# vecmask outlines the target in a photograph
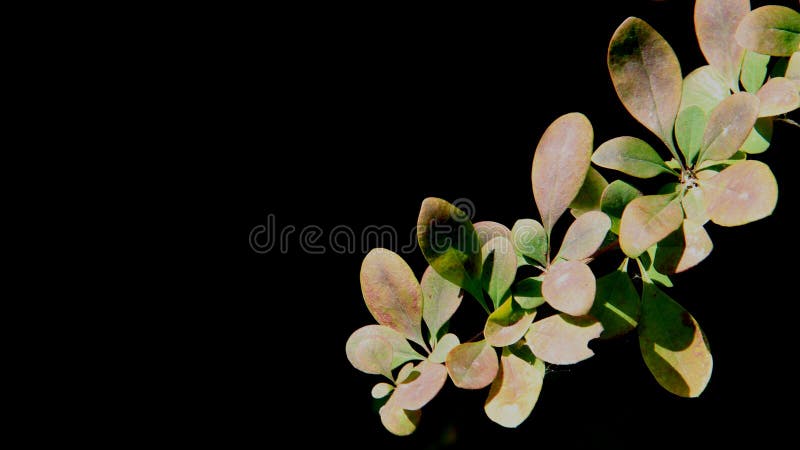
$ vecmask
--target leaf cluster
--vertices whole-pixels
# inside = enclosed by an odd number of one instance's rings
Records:
[[[372,396],[384,402],[378,413],[385,428],[398,436],[413,433],[419,421],[422,407],[434,398],[449,378],[459,389],[489,389],[484,409],[490,419],[505,427],[516,427],[530,415],[542,388],[546,364],[570,365],[594,356],[588,341],[614,338],[636,330],[643,360],[657,382],[668,391],[682,397],[699,397],[710,379],[713,362],[706,337],[691,314],[663,291],[673,285],[669,276],[695,267],[711,253],[714,245],[704,225],[738,226],[770,216],[777,203],[777,181],[768,165],[751,158],[769,148],[775,121],[788,120],[783,115],[800,107],[800,12],[781,6],[765,6],[751,11],[748,0],[698,0],[693,11],[698,42],[708,63],[683,77],[677,56],[664,38],[646,22],[633,16],[622,23],[611,38],[607,61],[613,86],[627,111],[658,138],[659,147],[634,136],[620,136],[594,147],[594,131],[588,118],[577,112],[558,117],[543,133],[534,154],[531,176],[533,195],[541,221],[524,217],[509,227],[490,221],[472,223],[464,211],[438,197],[423,200],[417,224],[417,237],[428,266],[420,282],[402,257],[386,249],[373,249],[364,259],[360,274],[364,301],[378,325],[368,325],[354,332],[346,343],[347,358],[357,370],[386,377],[372,389]],[[482,332],[465,343],[448,331],[448,323],[465,296],[476,300],[488,314]],[[648,195],[623,180],[608,181],[598,168],[642,179],[665,178],[662,188]],[[590,267],[597,254],[619,250],[619,268],[598,278]],[[561,219],[573,219],[560,243],[551,240],[554,225]],[[532,266],[535,276],[519,275],[522,266]]]

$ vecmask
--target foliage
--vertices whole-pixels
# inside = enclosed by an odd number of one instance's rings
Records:
[[[722,226],[739,226],[769,216],[777,204],[778,187],[768,165],[748,158],[769,148],[775,120],[800,106],[800,13],[782,6],[767,6],[751,11],[748,0],[697,0],[693,17],[699,44],[708,64],[683,77],[677,56],[661,35],[642,19],[630,17],[621,24],[611,38],[607,58],[612,83],[626,110],[660,140],[670,157],[666,159],[646,140],[624,135],[595,146],[590,119],[579,113],[564,114],[547,127],[535,151],[531,176],[534,198],[542,222],[523,217],[510,228],[495,222],[471,223],[466,213],[441,198],[424,199],[417,224],[418,242],[429,265],[420,283],[402,257],[386,249],[374,249],[364,258],[360,283],[367,308],[379,325],[368,325],[353,333],[346,344],[347,359],[360,371],[383,376],[389,381],[374,385],[372,396],[385,401],[379,412],[382,423],[392,433],[403,436],[415,431],[423,406],[433,399],[449,379],[463,390],[490,387],[484,410],[490,419],[505,427],[517,427],[530,415],[542,388],[546,364],[574,364],[595,355],[587,345],[590,340],[615,338],[637,329],[642,357],[658,384],[681,397],[699,397],[710,379],[713,364],[708,342],[695,318],[661,289],[673,286],[669,276],[700,264],[711,252],[714,244],[704,226],[709,221]],[[466,343],[447,331],[448,323],[466,295],[475,299],[488,314],[483,332]],[[592,164],[638,178],[664,178],[664,187],[649,195],[621,180],[608,181]],[[597,278],[589,265],[599,253],[618,249],[622,252],[618,269]],[[574,218],[558,248],[551,238],[554,225],[569,210]],[[540,274],[522,277],[517,268],[532,265]],[[767,78],[768,63],[779,57],[772,74]]]

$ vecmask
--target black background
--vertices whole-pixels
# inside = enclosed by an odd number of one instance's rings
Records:
[[[782,189],[774,216],[733,230],[708,224],[715,247],[710,257],[695,269],[673,278],[676,287],[666,291],[692,313],[706,333],[714,355],[714,374],[700,399],[680,399],[663,390],[653,379],[641,359],[635,334],[610,342],[590,344],[597,356],[575,366],[551,367],[533,415],[515,431],[491,423],[482,410],[487,391],[459,391],[450,382],[423,411],[421,425],[412,437],[396,438],[383,429],[369,392],[380,377],[363,374],[349,365],[343,348],[351,332],[373,321],[360,296],[359,271],[364,253],[309,255],[301,250],[297,232],[289,238],[290,252],[258,254],[249,248],[248,233],[274,213],[278,227],[317,225],[326,233],[340,223],[359,231],[368,225],[390,225],[402,231],[403,243],[408,240],[424,197],[467,198],[475,204],[475,221],[492,220],[511,226],[518,218],[538,218],[529,184],[533,151],[544,129],[560,115],[577,110],[587,115],[595,129],[595,146],[615,136],[634,135],[663,150],[657,139],[629,115],[617,99],[606,68],[606,49],[613,31],[628,15],[644,18],[676,49],[684,75],[704,63],[692,28],[692,1],[639,1],[599,3],[586,11],[582,2],[562,1],[529,10],[491,10],[482,7],[307,7],[263,13],[236,11],[208,24],[205,102],[199,106],[209,119],[195,130],[200,146],[212,149],[195,200],[221,209],[198,206],[192,213],[195,221],[213,225],[212,234],[223,237],[219,254],[196,275],[197,301],[190,302],[192,331],[180,340],[171,363],[191,368],[174,379],[165,414],[186,417],[186,434],[232,444],[267,444],[285,436],[301,445],[318,440],[351,448],[466,448],[481,442],[532,446],[640,448],[654,444],[681,445],[708,444],[732,438],[780,442],[793,433],[791,415],[777,409],[795,396],[795,377],[786,364],[794,358],[796,313],[790,212],[798,189],[792,178],[800,130],[777,122],[772,148],[755,158],[770,163]],[[464,340],[478,330],[482,314],[476,305],[465,302],[458,314]],[[426,266],[420,252],[405,257],[419,277]]]

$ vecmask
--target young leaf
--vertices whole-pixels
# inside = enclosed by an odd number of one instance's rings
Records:
[[[598,279],[596,297],[590,314],[599,320],[603,328],[600,338],[608,339],[623,335],[636,327],[640,308],[640,299],[635,287],[627,273],[627,265],[628,259],[626,258],[622,265],[615,271]]]
[[[602,175],[591,166],[588,171],[582,187],[570,205],[571,211],[574,216],[578,217],[586,212],[600,210],[600,200],[603,192],[608,185],[608,183]]]
[[[660,385],[672,393],[682,397],[698,397],[705,388],[710,378],[713,364],[711,355],[703,334],[694,318],[684,309],[653,284],[645,282],[643,287],[642,304],[642,313],[639,325],[639,339],[640,347],[645,363]]]
[[[363,261],[360,274],[362,291],[365,302],[370,312],[377,322],[401,333],[409,339],[424,346],[424,340],[421,333],[422,299],[422,291],[412,270],[400,256],[387,249],[376,248],[369,252]]]
[[[501,236],[490,240],[482,249],[483,259],[483,272],[482,277],[484,289],[488,292],[491,299],[493,300],[494,308],[497,308],[506,297],[516,275],[517,263],[517,257],[514,251],[511,241]]]
[[[703,135],[703,143],[698,162],[699,163],[705,160],[724,160],[729,158],[741,147],[755,123],[758,116],[759,102],[757,97],[748,93],[738,93],[725,99],[712,111]]]
[[[425,360],[419,363],[415,370],[419,372],[419,376],[410,380],[398,384],[392,397],[398,407],[408,410],[419,410],[426,404],[435,397],[444,385],[447,378],[447,371],[444,365]]]
[[[442,277],[463,288],[482,301],[479,283],[481,271],[481,263],[480,242],[472,224],[465,213],[453,205],[441,199],[435,198],[428,198],[423,201],[417,225],[417,235],[421,250],[427,261]]]
[[[634,118],[662,139],[669,148],[675,153],[672,137],[673,127],[681,99],[682,76],[678,60],[673,50],[660,34],[640,18],[630,17],[621,24],[612,37],[608,51],[608,64],[613,84],[621,101]]]
[[[773,122],[772,118],[768,118],[762,117],[757,120],[754,127],[750,132],[747,138],[740,148],[740,151],[750,154],[755,154],[762,153],[767,150],[771,142],[773,131]]]
[[[725,80],[717,71],[714,67],[707,65],[694,70],[684,79],[681,103],[680,109],[683,110],[693,105],[700,107],[707,116],[719,103],[730,95],[730,89]]]
[[[794,80],[800,80],[800,51],[795,51],[792,55],[788,62],[787,67],[785,73],[785,77]]]
[[[732,165],[713,177],[699,181],[706,201],[708,215],[714,223],[724,226],[736,226],[755,221],[770,215],[776,206],[778,193],[777,183],[771,169],[765,164],[759,161],[749,160]]]
[[[396,383],[402,383],[408,380],[410,376],[414,373],[414,367],[415,367],[413,362],[409,362],[403,366],[399,371],[396,379]]]
[[[514,225],[512,229],[512,243],[517,254],[533,259],[543,265],[547,264],[548,239],[545,231],[541,224],[535,220],[531,219],[520,219]]]
[[[393,396],[380,408],[379,413],[382,423],[389,432],[398,436],[407,436],[414,432],[420,420],[421,410],[413,411],[405,410],[398,406]]]
[[[617,170],[629,175],[641,178],[651,178],[663,173],[673,173],[654,149],[643,140],[629,136],[623,136],[606,141],[595,151],[592,157],[592,162],[602,167]]]
[[[542,292],[542,279],[539,277],[530,277],[521,280],[514,285],[512,291],[514,298],[520,306],[526,309],[532,309],[539,306],[545,302]]]
[[[500,425],[509,428],[515,428],[523,422],[530,414],[538,399],[542,386],[545,373],[545,364],[530,353],[529,358],[523,359],[512,353],[509,348],[505,348],[500,359],[501,364],[499,372],[492,385],[484,408],[487,415],[491,420]]]
[[[562,365],[573,364],[584,360],[594,355],[593,351],[587,347],[589,341],[599,337],[603,329],[602,323],[591,317],[580,318],[570,317],[564,314],[557,314],[533,323],[525,337],[527,343],[534,355],[548,363]]]
[[[444,363],[447,355],[451,350],[460,344],[459,338],[455,335],[449,332],[440,339],[429,356],[429,360],[435,363]]]
[[[357,369],[368,374],[381,374],[392,380],[391,368],[393,359],[393,350],[391,344],[387,341],[379,337],[375,337],[371,339],[366,339],[358,341],[355,345],[346,347],[348,360]]]
[[[684,221],[683,228],[685,249],[675,270],[676,274],[682,272],[698,264],[702,261],[710,254],[713,249],[713,242],[702,224],[697,223],[687,218]]]
[[[683,226],[658,243],[654,259],[654,265],[658,271],[665,273],[680,273],[698,264],[710,254],[713,248],[713,244],[706,230],[700,225],[687,218],[684,221]]]
[[[775,56],[790,56],[800,48],[800,14],[790,8],[776,5],[768,5],[756,9],[747,14],[739,24],[736,34],[736,39],[741,46],[749,50],[764,54]]]
[[[620,247],[626,255],[632,258],[638,257],[650,247],[668,235],[680,226],[684,216],[679,197],[674,194],[645,196],[632,200],[625,209],[622,216],[620,226]]]
[[[544,228],[549,236],[554,224],[577,195],[583,183],[590,165],[593,142],[593,129],[588,119],[580,113],[569,113],[558,118],[547,128],[539,142],[535,152],[532,167],[532,182],[534,198],[539,210]]]
[[[677,143],[683,154],[687,165],[692,165],[694,162],[702,144],[703,133],[707,123],[706,116],[702,109],[696,105],[692,105],[680,111],[677,117],[675,128],[675,132]]]
[[[628,204],[634,199],[641,196],[641,192],[629,184],[621,180],[616,180],[609,184],[601,198],[601,211],[608,215],[611,220],[611,231],[619,236],[620,230],[620,223],[623,212]]]
[[[590,311],[595,295],[595,278],[591,270],[586,264],[576,261],[558,261],[549,268],[542,285],[542,292],[547,303],[557,310],[573,316],[581,316],[586,314]]]
[[[747,50],[745,54],[742,68],[741,79],[742,84],[748,92],[755,94],[763,84],[767,73],[767,65],[770,59],[770,56]]]
[[[447,371],[456,386],[465,389],[480,389],[490,384],[497,374],[498,368],[498,358],[494,349],[485,339],[481,341],[461,344],[457,346],[447,355],[446,362]]]
[[[463,296],[459,287],[445,279],[429,266],[423,275],[421,283],[421,287],[423,294],[423,308],[422,312],[423,318],[430,332],[432,342],[435,342],[443,325],[449,320],[461,304]]]
[[[719,71],[725,78],[730,86],[738,91],[738,81],[744,50],[737,42],[735,38],[736,30],[738,24],[750,10],[749,0],[698,0],[695,5],[694,16],[695,27],[699,45],[707,61]]]
[[[389,343],[392,349],[392,359],[391,368],[393,369],[408,361],[415,360],[422,360],[425,358],[414,350],[405,338],[401,334],[394,330],[385,326],[379,325],[367,325],[353,332],[346,343],[346,352],[351,363],[356,356],[357,350],[361,343],[368,340],[381,339]]]
[[[605,213],[598,211],[591,211],[581,216],[574,221],[568,229],[565,236],[560,250],[558,256],[565,259],[579,261],[590,257],[599,249],[611,227],[611,221]]]
[[[527,310],[518,305],[510,296],[506,301],[489,316],[485,325],[484,334],[487,342],[494,347],[503,347],[511,345],[515,343],[525,335],[536,314],[536,310]]]
[[[381,382],[376,384],[371,390],[371,394],[374,399],[382,399],[388,395],[394,390],[394,386],[385,382]]]
[[[496,222],[490,221],[482,221],[474,224],[474,228],[479,240],[481,247],[482,247],[490,240],[496,237],[505,237],[511,240],[511,231],[506,226]]]
[[[794,110],[800,107],[800,94],[798,91],[798,87],[794,81],[787,78],[780,77],[776,78],[772,78],[758,91],[757,96],[760,101],[759,117],[768,117],[783,114]]]

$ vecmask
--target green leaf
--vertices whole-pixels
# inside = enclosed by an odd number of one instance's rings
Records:
[[[673,194],[638,197],[631,201],[624,210],[620,225],[620,246],[624,253],[631,258],[636,258],[657,242],[664,238],[681,225],[684,216],[679,196]]]
[[[545,373],[545,363],[531,354],[528,359],[520,358],[509,349],[505,347],[500,360],[501,364],[499,372],[492,385],[484,408],[487,415],[491,420],[500,425],[509,428],[516,428],[529,416],[537,401],[542,387]]]
[[[547,234],[542,226],[538,221],[531,219],[520,219],[514,225],[512,229],[512,243],[517,254],[533,259],[543,265],[547,264],[548,239]]]
[[[415,367],[415,371],[419,371],[419,376],[398,384],[392,397],[398,407],[407,410],[419,410],[434,398],[445,384],[447,377],[447,371],[444,365],[425,360],[421,362]]]
[[[760,102],[759,117],[769,117],[787,113],[792,111],[800,107],[800,94],[797,84],[792,80],[788,78],[779,77],[777,78],[772,78],[758,91],[757,96]]]
[[[474,228],[480,242],[481,248],[490,240],[496,237],[505,237],[511,240],[511,231],[506,226],[496,222],[490,221],[482,221],[474,224]]]
[[[417,235],[421,250],[428,263],[444,278],[468,291],[480,301],[482,301],[482,294],[480,286],[481,262],[480,241],[466,213],[449,203],[439,198],[428,198],[423,201],[417,225]]]
[[[703,143],[698,160],[698,164],[706,160],[724,160],[730,158],[741,147],[754,125],[758,116],[759,102],[756,96],[748,93],[737,93],[721,102],[712,112],[703,135]]]
[[[657,193],[658,195],[673,194],[679,193],[682,189],[681,183],[677,182],[669,182],[660,187]]]
[[[682,199],[682,204],[686,218],[692,220],[695,224],[704,225],[709,219],[707,215],[705,199],[702,189],[697,188],[693,188],[686,191]]]
[[[376,248],[369,252],[363,261],[360,275],[362,292],[368,309],[377,322],[399,332],[411,340],[425,346],[421,331],[422,301],[422,291],[412,270],[400,256],[387,249]]]
[[[670,158],[670,160],[664,162],[670,168],[676,171],[680,171],[681,169],[681,162],[680,162],[673,157],[674,158]],[[676,123],[677,125],[677,120]]]
[[[558,118],[547,128],[539,142],[534,155],[532,167],[532,178],[533,194],[541,216],[543,224],[548,236],[557,220],[564,212],[579,192],[589,169],[593,143],[593,129],[588,119],[580,113],[569,113]]]
[[[449,333],[443,336],[441,340],[437,343],[429,357],[429,360],[436,363],[444,363],[449,352],[458,345],[461,343],[459,339],[456,335]]]
[[[394,390],[394,386],[385,382],[381,382],[376,384],[371,390],[371,394],[374,399],[382,399],[388,395]]]
[[[703,133],[707,123],[706,116],[702,109],[698,105],[693,105],[682,110],[678,115],[675,127],[675,132],[678,145],[684,156],[687,165],[693,165],[702,144]]]
[[[609,184],[601,198],[601,211],[608,215],[611,220],[611,231],[619,236],[621,218],[626,206],[634,199],[641,196],[641,192],[629,184],[621,180],[617,180]]]
[[[608,64],[612,81],[620,99],[632,116],[663,140],[677,158],[672,139],[673,128],[681,99],[682,76],[678,60],[673,50],[660,34],[640,18],[628,17],[613,34],[608,51]]]
[[[590,167],[588,171],[582,187],[575,198],[570,205],[571,211],[574,216],[578,217],[583,214],[590,211],[595,211],[600,209],[600,200],[603,192],[608,184],[604,177],[594,168]]]
[[[393,378],[391,372],[392,368],[393,354],[393,350],[391,344],[386,340],[380,337],[374,337],[371,339],[365,339],[357,341],[354,345],[345,346],[348,359],[355,368],[367,374],[381,374],[392,380]]]
[[[698,264],[710,254],[713,248],[713,244],[706,230],[700,225],[686,218],[682,227],[657,244],[654,260],[654,265],[660,273],[680,273]]]
[[[420,420],[421,411],[409,411],[399,407],[393,395],[384,406],[380,408],[379,413],[382,423],[389,432],[398,436],[407,436],[414,432]]]
[[[514,298],[520,306],[526,309],[533,309],[545,303],[545,300],[542,294],[542,279],[539,277],[529,277],[519,281],[514,285],[512,290]]]
[[[490,384],[497,374],[498,368],[498,358],[494,349],[486,340],[457,345],[447,356],[446,361],[447,370],[453,382],[457,387],[465,389],[480,389]]]
[[[603,331],[600,336],[603,340],[620,336],[627,333],[636,327],[640,308],[640,299],[637,291],[627,272],[627,257],[620,267],[615,271],[598,279],[596,297],[590,314],[602,323]]]
[[[718,172],[731,165],[738,163],[747,159],[747,154],[743,152],[738,151],[728,159],[716,161],[717,160],[706,160],[699,164],[694,168],[695,178],[699,179],[700,176],[705,176],[711,170]]]
[[[606,141],[595,151],[592,157],[592,162],[602,167],[617,170],[629,175],[641,178],[651,178],[663,173],[673,173],[654,149],[643,140],[629,136],[623,136]]]
[[[639,325],[639,339],[640,347],[645,363],[660,385],[673,394],[683,397],[698,397],[705,388],[710,378],[713,365],[712,357],[700,327],[690,314],[653,284],[645,282],[643,287],[641,319]]]
[[[760,161],[749,160],[732,165],[713,177],[699,181],[699,185],[703,190],[706,202],[708,215],[714,223],[724,226],[736,226],[755,221],[770,215],[776,206],[778,193],[778,188],[774,175],[768,166]]]
[[[649,279],[666,287],[674,287],[669,277],[659,272],[654,265],[654,261],[656,253],[656,245],[652,245],[646,252],[641,254],[637,260],[640,270],[643,273],[642,278]]]
[[[526,342],[535,356],[551,364],[566,365],[573,364],[584,360],[594,355],[593,351],[588,346],[588,342],[593,339],[598,338],[602,332],[603,328],[602,324],[594,318],[589,317],[577,318],[568,316],[564,314],[557,314],[533,323],[525,337]]]
[[[494,308],[497,308],[506,297],[513,282],[516,274],[517,264],[517,257],[512,244],[507,238],[501,236],[490,240],[482,249],[483,259],[483,272],[482,277],[484,289],[488,292],[491,299],[493,300]]]
[[[697,0],[695,5],[694,16],[695,27],[699,45],[707,61],[722,74],[734,90],[738,90],[739,70],[742,64],[744,49],[737,42],[735,38],[736,30],[739,23],[750,10],[749,0]]]
[[[595,278],[591,270],[586,264],[576,261],[566,261],[560,260],[551,266],[544,277],[542,288],[542,293],[547,303],[557,310],[575,316],[581,316],[586,314],[590,311],[595,295]]]
[[[691,72],[684,80],[681,104],[680,110],[683,110],[693,105],[701,108],[707,117],[711,112],[721,101],[730,96],[730,90],[724,78],[712,66],[708,65],[699,68]]]
[[[800,14],[790,8],[776,5],[768,5],[756,9],[747,14],[739,24],[736,34],[736,39],[741,46],[749,50],[774,56],[790,56],[800,48]]]
[[[767,73],[767,66],[771,56],[749,51],[746,51],[742,68],[741,79],[742,84],[748,92],[755,94],[763,84]]]
[[[771,142],[773,131],[773,122],[772,118],[761,117],[761,118],[757,119],[755,126],[750,132],[747,138],[740,148],[741,151],[750,154],[755,154],[762,153],[767,150]]]
[[[567,230],[560,250],[558,256],[565,259],[578,261],[586,259],[593,255],[600,247],[603,243],[608,232],[611,226],[611,221],[605,213],[598,211],[590,211],[576,219]]]
[[[524,336],[533,321],[536,314],[536,310],[524,309],[519,305],[509,296],[508,299],[488,317],[484,330],[484,335],[488,343],[495,347],[503,347],[514,344]]]
[[[425,358],[414,350],[405,338],[399,333],[388,327],[380,325],[367,325],[355,331],[349,338],[346,344],[346,351],[348,358],[352,363],[358,348],[362,342],[369,340],[384,340],[389,343],[392,349],[392,359],[391,368],[393,369],[411,360],[422,360]]]
[[[448,281],[436,272],[430,265],[422,276],[421,287],[423,294],[423,307],[422,316],[430,332],[431,342],[435,343],[444,324],[448,322],[460,305],[463,298],[460,287]]]

